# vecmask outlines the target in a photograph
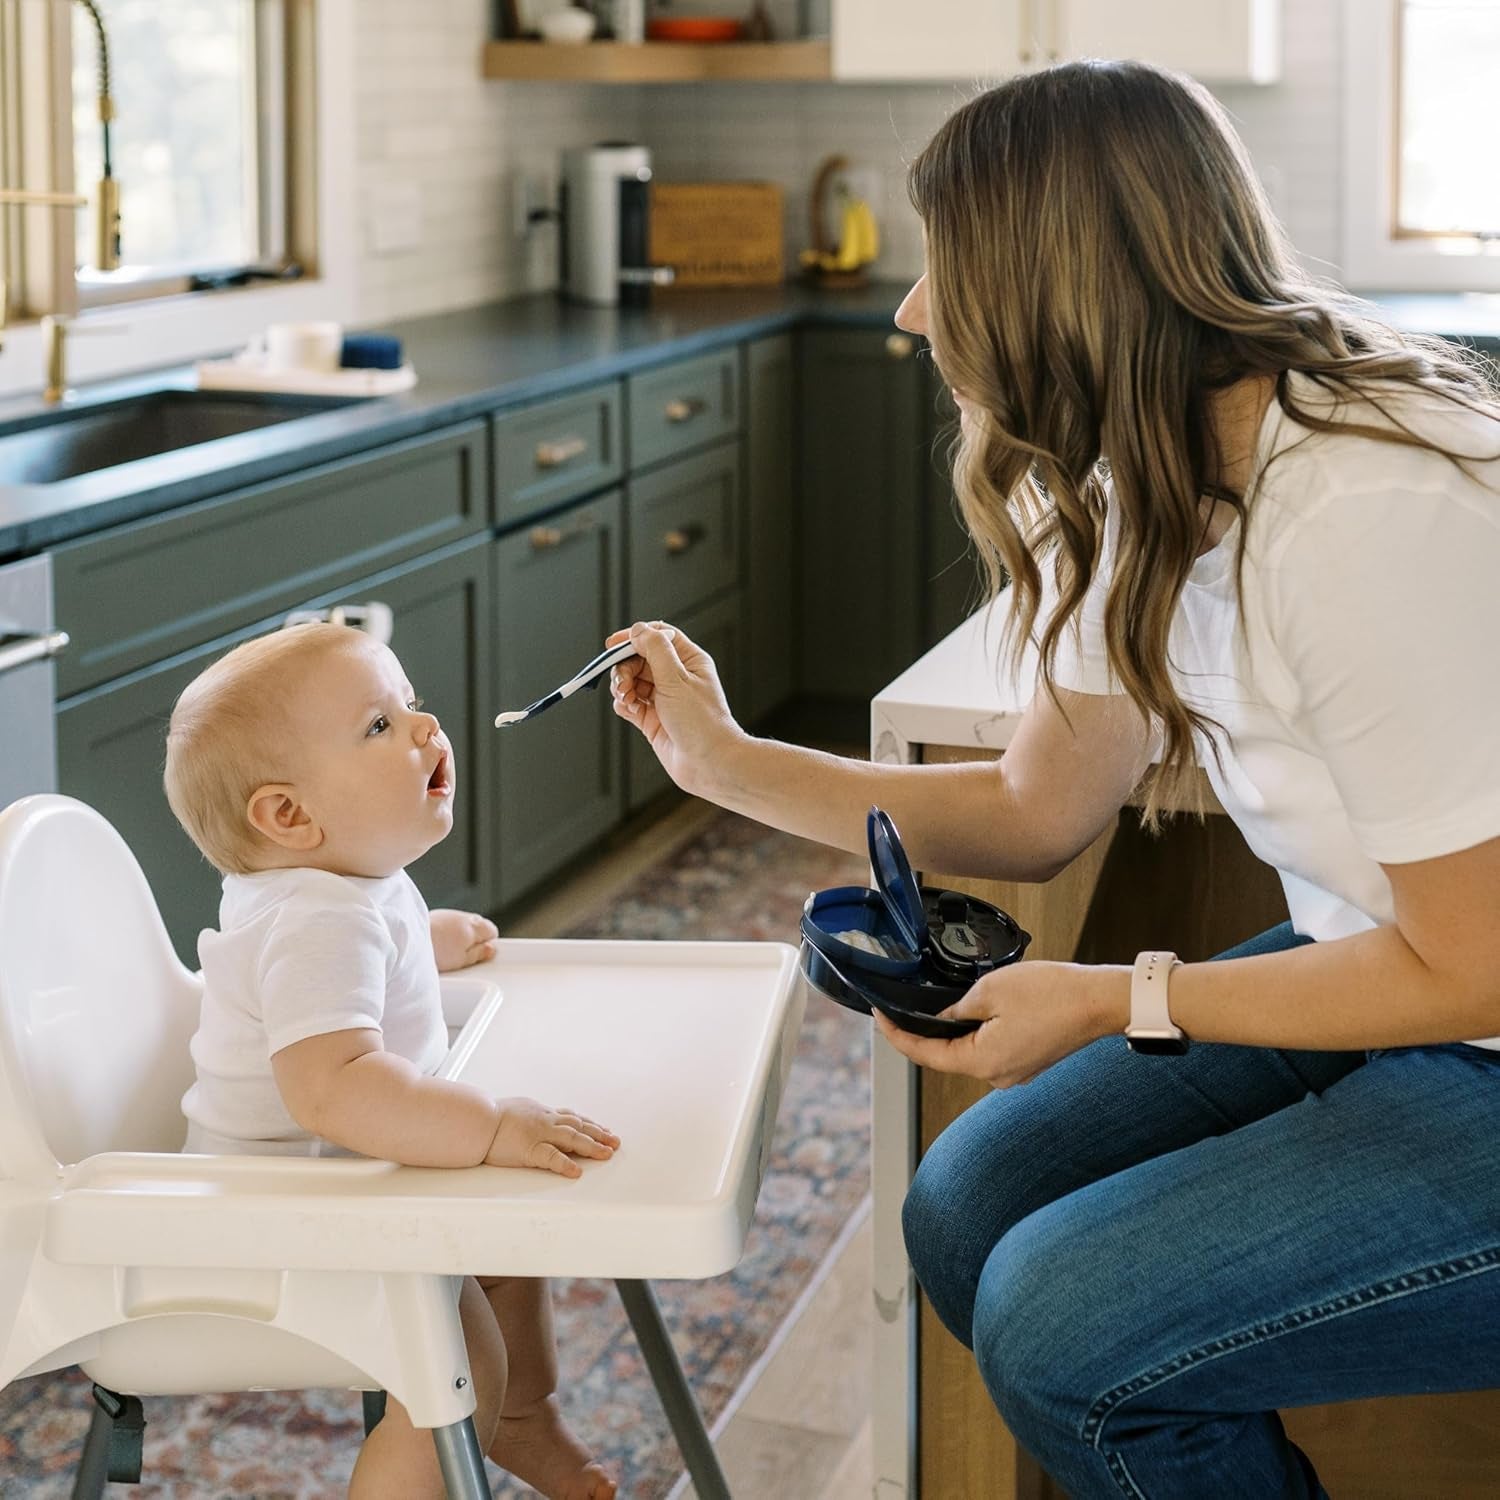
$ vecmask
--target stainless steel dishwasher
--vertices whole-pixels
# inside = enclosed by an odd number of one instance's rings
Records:
[[[54,657],[68,644],[68,634],[54,628],[50,557],[43,555],[0,567],[0,809],[22,795],[57,790]]]

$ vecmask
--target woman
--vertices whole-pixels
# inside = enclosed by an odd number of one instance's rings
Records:
[[[1012,80],[956,112],[910,169],[912,196],[925,226],[928,267],[896,321],[927,337],[963,414],[954,475],[964,517],[993,578],[1009,574],[1014,644],[1036,643],[1040,686],[1003,761],[934,768],[866,765],[746,736],[731,719],[708,657],[681,636],[637,624],[640,658],[617,671],[616,710],[637,724],[680,787],[765,822],[857,853],[872,802],[890,811],[917,865],[1009,880],[1049,878],[1096,838],[1145,775],[1148,819],[1197,756],[1254,851],[1281,871],[1293,921],[1208,964],[1144,954],[1134,968],[1031,962],[992,973],[954,1008],[984,1024],[961,1041],[925,1041],[879,1023],[885,1039],[922,1066],[984,1078],[995,1090],[950,1127],[924,1158],[905,1205],[906,1242],[920,1282],[949,1329],[968,1344],[1009,1427],[1075,1498],[1320,1495],[1310,1462],[1284,1438],[1276,1408],[1371,1395],[1500,1385],[1500,500],[1500,416],[1480,377],[1435,343],[1400,338],[1297,270],[1223,111],[1197,85],[1138,64],[1077,63]]]

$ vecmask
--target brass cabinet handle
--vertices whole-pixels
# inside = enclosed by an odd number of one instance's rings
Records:
[[[571,436],[565,438],[539,443],[535,451],[535,465],[542,470],[559,467],[584,454],[587,450],[588,444],[583,437]]]
[[[908,358],[913,352],[915,346],[912,337],[902,333],[895,333],[887,336],[885,343],[885,350],[889,358],[897,360]]]
[[[707,402],[699,398],[675,398],[668,401],[663,409],[666,420],[674,424],[681,424],[689,421],[706,409]]]
[[[584,536],[596,528],[593,519],[583,518],[566,527],[548,526],[538,526],[531,529],[529,536],[531,546],[534,551],[551,550]]]
[[[1029,65],[1033,60],[1034,33],[1035,19],[1033,9],[1033,0],[1022,0],[1020,21],[1021,31],[1021,45],[1019,51],[1019,60],[1022,65]]]
[[[684,554],[704,539],[706,533],[704,527],[695,523],[691,523],[675,528],[664,534],[663,541],[666,553],[675,556]]]

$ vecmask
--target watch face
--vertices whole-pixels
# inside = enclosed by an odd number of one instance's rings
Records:
[[[1185,1054],[1190,1047],[1186,1036],[1177,1037],[1157,1036],[1133,1036],[1126,1035],[1127,1044],[1132,1051],[1145,1055],[1178,1056]]]

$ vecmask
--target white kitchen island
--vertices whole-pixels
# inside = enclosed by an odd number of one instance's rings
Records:
[[[872,1159],[875,1317],[872,1400],[873,1494],[877,1500],[905,1500],[918,1494],[917,1453],[918,1383],[918,1333],[914,1283],[902,1242],[901,1205],[921,1150],[916,1069],[890,1047],[876,1043],[872,1060]],[[916,764],[933,745],[1003,751],[1018,724],[1029,694],[1001,678],[999,633],[1004,617],[1002,600],[977,612],[881,691],[871,704],[870,753],[873,761],[890,764]]]

